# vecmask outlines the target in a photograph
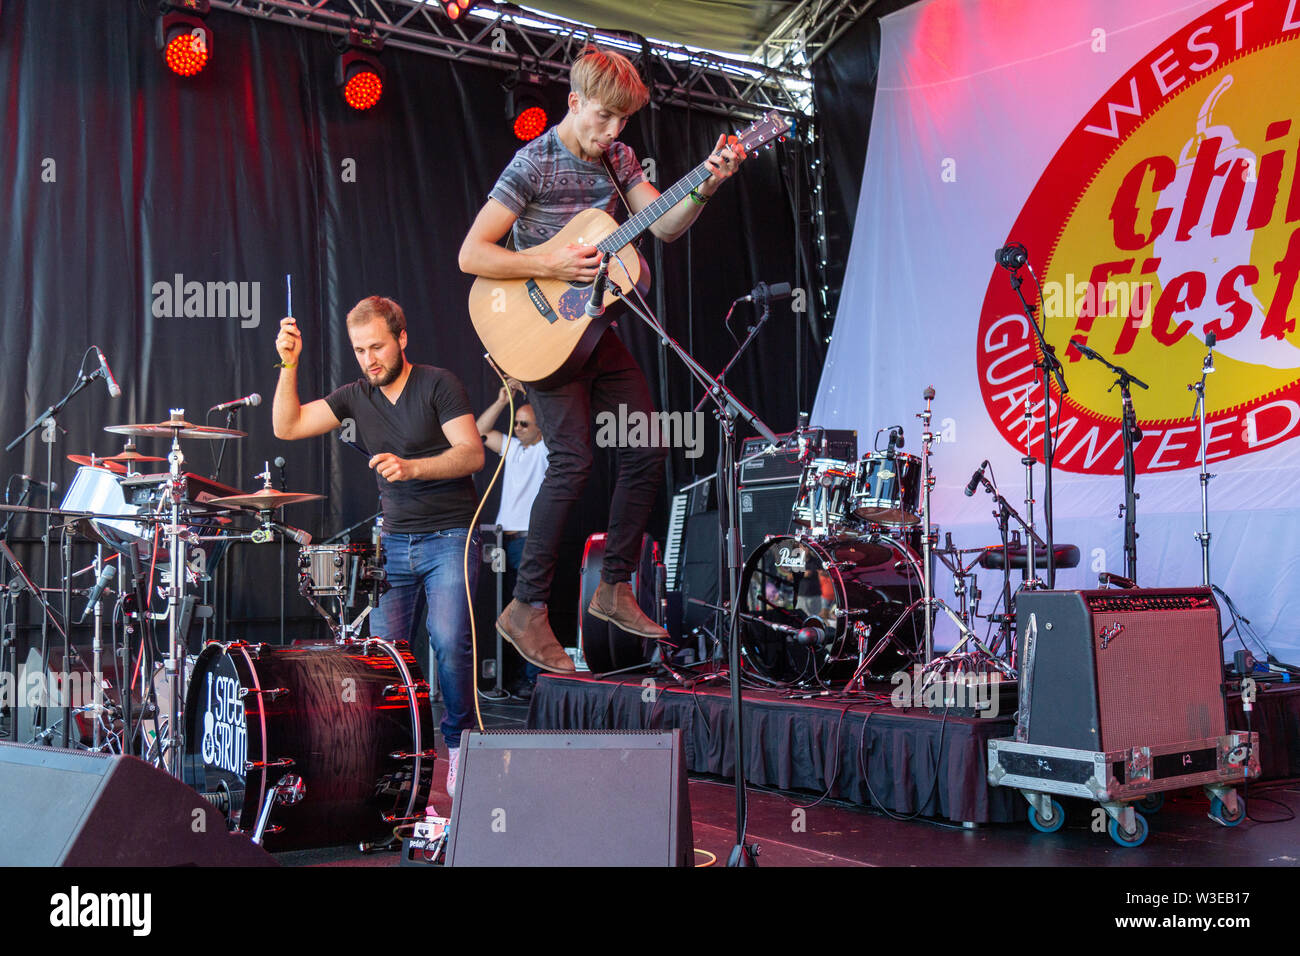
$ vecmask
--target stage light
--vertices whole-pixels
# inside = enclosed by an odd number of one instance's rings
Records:
[[[477,0],[440,0],[439,4],[450,19],[456,21],[463,19],[472,7],[476,5]]]
[[[356,50],[349,50],[340,56],[336,71],[336,83],[342,91],[343,96],[348,105],[357,110],[366,110],[376,105],[382,96],[385,73],[381,64],[373,57]]]
[[[209,0],[180,0],[164,7],[157,20],[156,33],[156,44],[169,68],[178,75],[187,77],[195,75],[203,70],[211,56],[212,44],[212,32],[201,18],[209,12]],[[177,7],[189,12],[178,12]]]
[[[517,138],[525,142],[532,140],[543,133],[549,124],[549,120],[543,94],[544,88],[539,74],[516,74],[506,81],[506,116]]]

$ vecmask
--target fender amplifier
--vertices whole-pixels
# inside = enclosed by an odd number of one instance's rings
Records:
[[[1227,733],[1219,612],[1209,588],[1172,588],[1123,590],[1032,591],[1020,593],[1016,605],[1020,695],[1016,739],[1025,742],[1093,751],[1110,751],[1217,737]]]

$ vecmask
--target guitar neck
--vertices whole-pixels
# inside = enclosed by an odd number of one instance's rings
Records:
[[[692,191],[710,178],[711,172],[706,163],[701,163],[654,201],[628,220],[614,232],[595,246],[603,253],[614,253],[636,239],[660,218],[684,199]]]

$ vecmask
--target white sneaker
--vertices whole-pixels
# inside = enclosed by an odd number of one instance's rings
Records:
[[[459,757],[459,748],[453,748],[449,750],[448,761],[448,767],[446,781],[446,790],[449,797],[454,796],[458,769]]]

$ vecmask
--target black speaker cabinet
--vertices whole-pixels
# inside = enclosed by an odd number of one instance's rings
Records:
[[[0,828],[0,866],[98,866],[275,865],[271,856],[244,836],[229,834],[224,817],[193,790],[171,776],[135,758],[15,744],[0,744],[0,809],[5,819]]]
[[[1016,738],[1037,744],[1106,752],[1138,746],[1155,746],[1220,736],[1227,732],[1219,612],[1209,588],[1162,589],[1058,591],[1026,591],[1017,596],[1017,642],[1020,671],[1020,716]]]
[[[465,732],[462,738],[456,796],[453,807],[447,866],[693,866],[693,844],[685,762],[680,729],[671,731],[583,731]]]
[[[782,535],[787,533],[791,525],[792,512],[799,486],[798,480],[768,485],[747,485],[739,488],[740,509],[739,524],[743,555],[746,560],[768,535]]]

